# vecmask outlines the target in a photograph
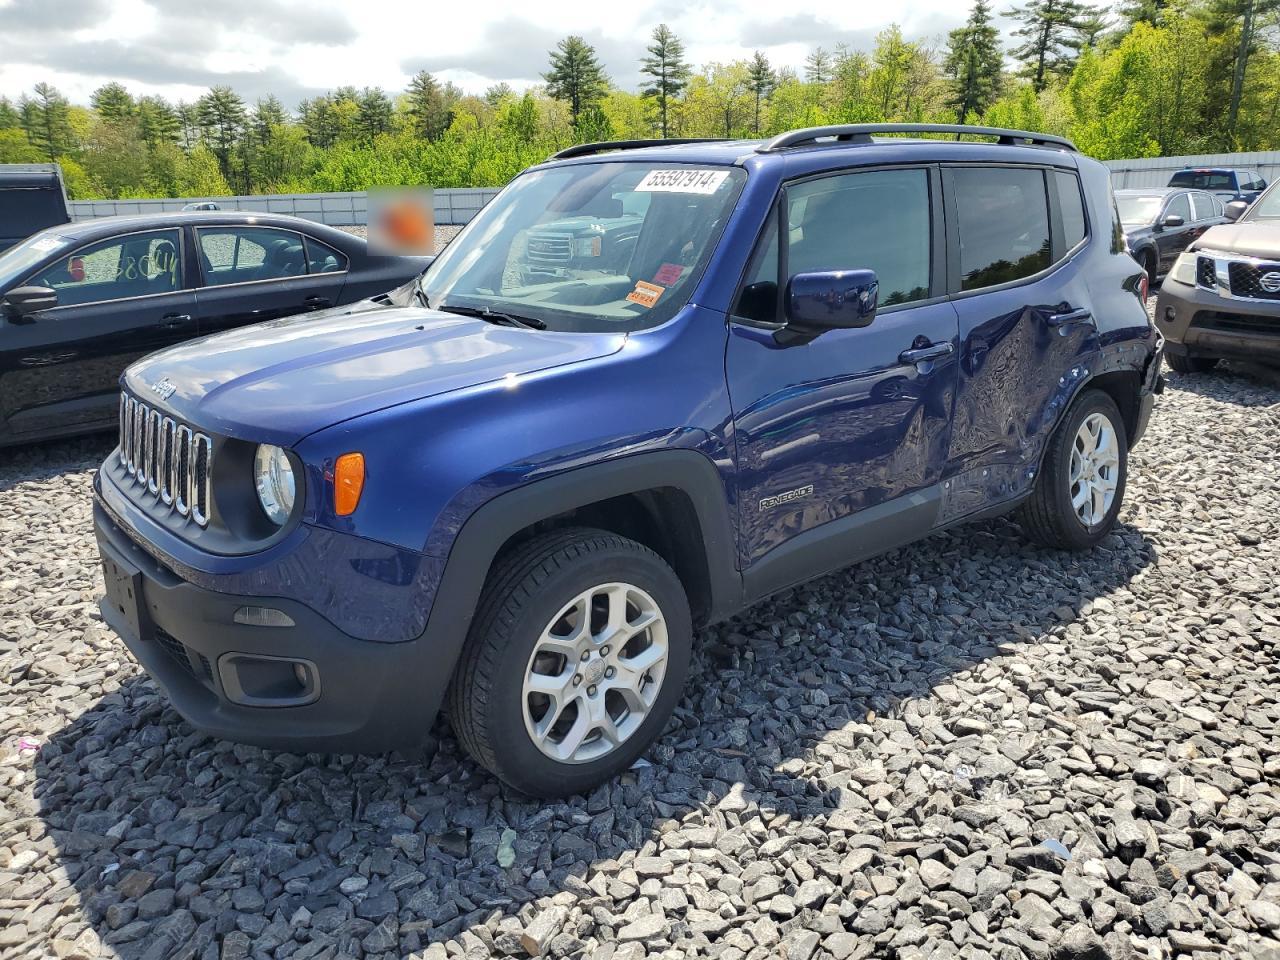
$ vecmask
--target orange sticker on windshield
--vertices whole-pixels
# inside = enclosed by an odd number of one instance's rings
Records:
[[[661,286],[643,281],[637,281],[635,288],[625,299],[630,302],[638,304],[646,308],[651,308],[666,289]]]

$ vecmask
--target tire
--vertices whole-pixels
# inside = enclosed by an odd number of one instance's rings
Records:
[[[1218,362],[1216,358],[1210,358],[1186,356],[1182,356],[1166,351],[1165,358],[1170,369],[1179,373],[1202,373],[1207,372],[1215,368]]]
[[[625,771],[663,730],[682,694],[693,641],[688,599],[676,574],[655,552],[634,541],[599,529],[575,528],[540,535],[512,549],[495,563],[482,594],[448,693],[448,713],[455,733],[468,753],[503,782],[533,797],[555,798],[585,792]],[[656,612],[657,618],[617,649],[609,646],[603,609],[625,609],[628,626]],[[581,735],[579,723],[594,724],[607,713],[611,738],[605,737],[603,722]],[[530,686],[557,686],[556,699]],[[639,665],[658,656],[665,642],[665,659],[647,667]]]
[[[1122,504],[1127,478],[1128,439],[1124,422],[1113,399],[1101,390],[1086,390],[1073,404],[1051,438],[1032,494],[1019,509],[1019,521],[1025,532],[1035,541],[1053,548],[1075,550],[1091,548],[1108,535],[1114,525]],[[1094,487],[1073,481],[1073,452],[1086,421],[1092,425],[1100,422],[1100,417],[1110,429],[1115,446],[1115,463],[1098,470],[1098,484]],[[1090,515],[1082,517],[1072,499],[1084,488],[1088,503],[1080,507]],[[1094,497],[1090,491],[1107,486],[1107,481],[1114,481],[1109,505],[1104,494]],[[1109,459],[1100,452],[1098,462]]]
[[[1148,290],[1153,291],[1157,289],[1159,285],[1158,274],[1158,259],[1155,253],[1149,251],[1144,258],[1144,268],[1148,275]]]

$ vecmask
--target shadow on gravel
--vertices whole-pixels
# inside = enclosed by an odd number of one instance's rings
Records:
[[[56,475],[99,467],[116,444],[116,436],[111,433],[102,433],[89,436],[9,447],[0,447],[0,493],[21,483],[41,480]]]
[[[289,939],[302,943],[295,956],[404,954],[472,930],[491,953],[520,953],[516,912],[524,902],[562,892],[610,912],[665,866],[641,858],[657,851],[656,838],[686,847],[663,857],[721,864],[777,856],[780,830],[804,842],[825,843],[824,825],[838,811],[875,819],[874,752],[858,745],[873,733],[901,736],[900,716],[929,712],[920,700],[956,674],[1065,629],[1153,562],[1155,550],[1139,530],[1124,524],[1092,554],[1065,554],[1029,547],[1009,521],[997,520],[947,533],[796,589],[702,633],[684,699],[669,729],[642,766],[587,796],[550,804],[512,795],[463,756],[450,732],[440,727],[429,758],[296,756],[210,740],[180,721],[148,679],[135,676],[74,719],[43,748],[36,765],[38,810],[79,898],[83,919],[122,957],[264,956]],[[988,760],[970,729],[938,730],[955,782],[946,789],[978,795]],[[1017,680],[1035,700],[1051,685],[1025,674]],[[915,848],[906,842],[886,845],[883,856],[901,856]],[[499,865],[499,848],[511,851],[510,866]]]
[[[1234,361],[1222,361],[1208,373],[1180,374],[1166,369],[1165,376],[1169,378],[1171,388],[1197,394],[1209,398],[1244,407],[1274,406],[1280,403],[1280,366]]]

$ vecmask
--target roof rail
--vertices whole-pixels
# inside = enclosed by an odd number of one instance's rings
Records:
[[[665,146],[696,143],[722,142],[729,138],[667,138],[657,139],[606,141],[575,145],[555,153],[549,160],[559,160],[592,155],[615,150],[626,150],[657,146]]]
[[[937,133],[955,134],[958,140],[961,135],[995,136],[1002,145],[1028,145],[1059,148],[1076,152],[1077,148],[1070,140],[1058,136],[1011,129],[951,124],[899,123],[875,123],[825,126],[800,129],[778,135],[756,148],[758,153],[773,153],[795,147],[817,145],[824,139],[840,143],[852,143],[867,144],[872,142],[872,134]]]

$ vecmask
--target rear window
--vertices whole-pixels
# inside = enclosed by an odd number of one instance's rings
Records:
[[[1204,193],[1196,193],[1191,196],[1196,221],[1214,218],[1218,216],[1217,201],[1212,195]]]
[[[1007,168],[957,168],[952,171],[960,237],[961,289],[966,291],[1011,282],[1031,276],[1047,268],[1051,263],[1049,220],[1044,172],[1037,169]]]
[[[1179,171],[1173,175],[1169,182],[1168,186],[1210,190],[1234,191],[1236,187],[1233,176],[1229,171]]]
[[[1070,250],[1083,241],[1086,235],[1086,223],[1082,196],[1078,178],[1073,174],[1056,170],[1051,176],[1057,192],[1057,201],[1063,228],[1064,252]]]

